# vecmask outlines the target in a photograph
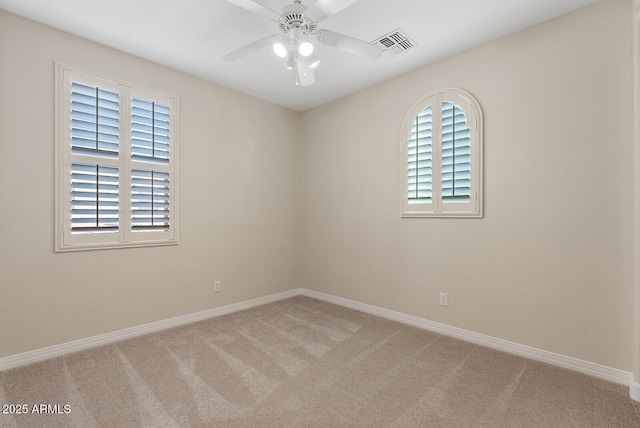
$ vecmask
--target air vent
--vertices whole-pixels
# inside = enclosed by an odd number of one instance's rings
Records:
[[[383,57],[389,58],[394,57],[415,47],[416,45],[402,30],[398,29],[386,35],[381,37],[372,43],[382,48],[383,52]]]

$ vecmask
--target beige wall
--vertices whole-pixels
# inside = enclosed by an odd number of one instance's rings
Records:
[[[299,114],[0,11],[0,328],[0,357],[285,291],[298,287],[295,256],[298,252],[297,224],[300,218],[298,198]],[[64,63],[178,95],[179,101],[180,245],[171,247],[109,250],[55,254],[54,250],[54,61]],[[214,295],[211,288],[215,279],[222,279],[222,292]]]
[[[394,310],[465,329],[627,371],[632,370],[633,316],[633,190],[631,4],[628,0],[608,0],[494,42],[305,113],[303,233],[304,251],[301,262],[306,288]],[[401,219],[402,189],[401,128],[405,114],[415,101],[430,91],[445,87],[460,87],[477,96],[485,115],[485,219]],[[449,308],[438,307],[438,292],[449,293]]]

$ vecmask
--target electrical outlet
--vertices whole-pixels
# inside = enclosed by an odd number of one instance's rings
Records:
[[[220,292],[221,290],[221,281],[219,280],[215,280],[213,286],[213,291],[216,292]]]
[[[439,305],[447,307],[448,305],[448,294],[446,293],[439,293]]]

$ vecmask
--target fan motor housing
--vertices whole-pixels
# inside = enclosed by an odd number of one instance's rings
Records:
[[[280,30],[285,34],[289,34],[292,29],[299,28],[306,34],[312,33],[317,29],[317,24],[305,16],[304,11],[306,8],[298,2],[287,6],[283,10],[282,20],[279,23]]]

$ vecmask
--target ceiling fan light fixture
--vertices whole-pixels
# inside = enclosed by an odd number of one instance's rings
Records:
[[[307,57],[307,63],[309,68],[313,69],[317,67],[319,65],[320,61],[320,60],[316,55],[312,54],[311,55]]]
[[[303,39],[299,41],[298,47],[298,51],[303,57],[307,57],[313,54],[314,48],[313,44],[309,41],[305,39]]]
[[[297,55],[295,51],[296,50],[290,49],[286,51],[286,55],[285,66],[288,70],[293,70],[295,67],[297,59]]]
[[[270,18],[279,25],[280,34],[273,34],[236,50],[222,57],[227,61],[235,61],[244,57],[253,52],[271,45],[275,54],[284,60],[285,68],[296,72],[296,86],[309,86],[315,83],[314,69],[318,66],[320,61],[315,54],[315,42],[339,49],[345,52],[369,59],[374,60],[382,55],[382,47],[349,36],[329,30],[316,28],[318,23],[356,2],[359,0],[314,0],[311,6],[304,5],[301,0],[288,0],[294,3],[284,7],[279,13],[261,4],[263,0],[226,0],[252,12],[256,12]]]
[[[287,49],[282,42],[278,42],[273,45],[273,49],[276,55],[281,58],[285,58],[287,55]]]
[[[315,77],[313,69],[309,67],[308,58],[299,57],[297,62],[296,71],[296,81],[299,86],[309,86],[315,83]]]

